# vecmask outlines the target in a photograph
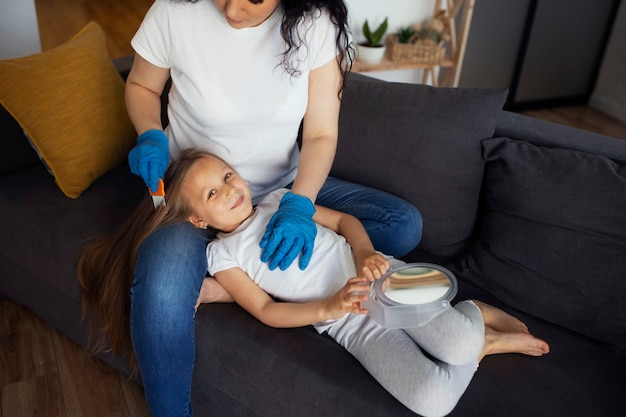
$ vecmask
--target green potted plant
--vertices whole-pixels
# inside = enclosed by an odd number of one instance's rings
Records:
[[[358,59],[364,62],[374,64],[380,62],[384,56],[385,52],[385,46],[383,40],[388,28],[388,18],[385,18],[383,22],[374,30],[371,30],[367,19],[363,25],[362,30],[365,41],[360,43],[358,46]]]
[[[397,40],[397,42],[406,44],[408,43],[412,43],[414,40],[416,35],[416,31],[412,26],[408,26],[406,27],[402,27],[397,30],[395,34],[395,36]]]
[[[391,61],[407,61],[436,62],[444,58],[446,50],[445,43],[450,38],[446,31],[445,21],[438,17],[430,19],[425,25],[417,25],[402,27],[388,37],[387,45],[388,51],[387,55]]]

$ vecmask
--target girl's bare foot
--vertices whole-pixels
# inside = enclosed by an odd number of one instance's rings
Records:
[[[544,341],[526,332],[501,332],[496,330],[486,324],[485,329],[485,343],[479,361],[487,355],[506,353],[519,353],[531,356],[540,356],[549,353],[549,345]]]
[[[484,324],[499,332],[509,332],[516,333],[520,332],[529,333],[528,327],[520,320],[509,314],[493,306],[477,300],[472,300],[479,308],[483,316]]]

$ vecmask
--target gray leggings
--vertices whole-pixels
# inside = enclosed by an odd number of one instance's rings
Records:
[[[451,412],[466,389],[478,367],[477,360],[482,350],[484,342],[484,322],[479,308],[472,301],[462,301],[426,324],[419,327],[407,329],[385,329],[367,315],[349,315],[327,330],[328,334],[359,360],[362,364],[383,387],[402,403],[414,412],[423,416],[444,416]]]

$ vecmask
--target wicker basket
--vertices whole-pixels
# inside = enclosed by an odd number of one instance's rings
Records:
[[[422,62],[431,63],[441,61],[445,56],[445,51],[446,49],[444,44],[437,44],[433,41],[429,40],[416,40],[410,43],[399,43],[397,35],[389,35],[388,38],[388,47],[387,47],[389,59],[393,61],[401,61]]]

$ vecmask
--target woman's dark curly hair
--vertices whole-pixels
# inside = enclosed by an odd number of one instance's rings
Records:
[[[297,67],[295,56],[302,47],[306,47],[299,25],[309,16],[313,16],[318,12],[325,9],[328,13],[332,22],[337,28],[337,34],[335,40],[337,51],[337,61],[341,70],[344,82],[351,69],[355,56],[355,49],[351,39],[348,24],[348,13],[347,8],[343,0],[280,0],[283,10],[283,20],[281,26],[281,33],[287,47],[283,55],[281,65],[291,76],[298,76],[300,72]],[[264,0],[247,0],[253,4],[260,4]],[[180,2],[196,2],[200,0],[172,0]]]
[[[324,9],[329,13],[332,22],[338,28],[335,40],[336,46],[338,52],[337,61],[341,69],[344,80],[351,68],[355,55],[355,51],[354,46],[351,42],[348,26],[348,13],[347,8],[343,0],[281,0],[284,15],[281,27],[281,34],[287,45],[287,49],[283,55],[282,66],[292,75],[298,75],[298,70],[292,66],[291,58],[303,45],[304,41],[298,31],[298,26],[306,16]],[[259,0],[248,0],[254,2]]]

